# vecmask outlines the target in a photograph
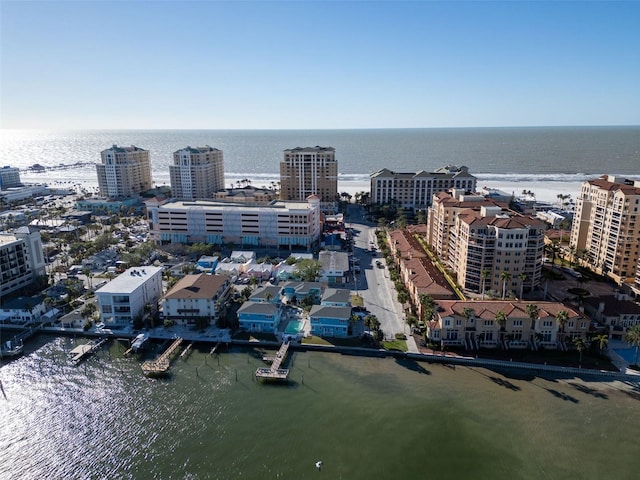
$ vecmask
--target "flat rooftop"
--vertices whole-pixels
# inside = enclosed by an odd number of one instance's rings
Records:
[[[122,294],[135,291],[140,286],[150,279],[155,274],[162,271],[163,267],[149,266],[143,267],[133,267],[128,269],[110,282],[95,292],[98,294],[102,293],[113,294]]]

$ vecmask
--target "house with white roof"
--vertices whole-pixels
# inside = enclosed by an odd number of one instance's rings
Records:
[[[149,305],[151,310],[155,310],[159,299],[162,295],[162,273],[163,267],[147,266],[141,267],[129,268],[117,277],[96,291],[96,296],[98,300],[100,319],[107,326],[122,326],[131,325],[135,318],[142,318],[145,312],[145,306]]]
[[[319,269],[318,274],[320,282],[325,282],[333,284],[341,284],[346,282],[349,269],[349,263],[348,254],[344,252],[324,250],[319,252],[319,256],[318,260],[319,264]]]

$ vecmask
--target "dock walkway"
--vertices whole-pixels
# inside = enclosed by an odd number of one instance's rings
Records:
[[[255,373],[255,377],[270,380],[285,380],[288,378],[289,370],[279,368],[286,358],[289,346],[289,341],[285,341],[281,346],[275,357],[264,356],[263,360],[273,362],[269,368],[258,368]]]
[[[144,374],[148,376],[157,376],[166,374],[170,367],[170,357],[180,345],[184,339],[178,337],[161,356],[154,360],[144,362],[141,367]]]
[[[102,339],[89,342],[85,344],[77,346],[69,352],[69,354],[73,363],[77,364],[87,356],[93,353],[105,343],[107,342],[108,338],[102,338]]]

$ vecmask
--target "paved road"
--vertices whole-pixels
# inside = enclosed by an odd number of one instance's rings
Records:
[[[393,340],[395,333],[405,333],[408,338],[407,344],[410,352],[419,352],[415,342],[409,334],[409,328],[405,321],[405,316],[401,305],[397,300],[397,294],[394,286],[390,279],[386,263],[379,253],[375,256],[370,254],[370,246],[377,246],[377,241],[375,235],[376,228],[369,222],[365,221],[363,210],[358,206],[350,206],[348,222],[348,226],[354,230],[353,236],[354,240],[354,255],[360,262],[361,273],[355,275],[354,294],[356,290],[363,298],[365,307],[379,320],[386,339]],[[384,268],[376,267],[376,259],[383,264]]]

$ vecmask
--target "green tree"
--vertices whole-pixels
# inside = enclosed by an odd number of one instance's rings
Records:
[[[481,297],[483,301],[485,297],[485,293],[486,281],[491,273],[489,270],[485,269],[484,268],[481,272],[482,288],[482,295]]]
[[[578,337],[573,340],[574,347],[578,350],[579,354],[579,364],[581,364],[582,360],[582,355],[584,351],[588,349],[589,345],[589,343],[581,338],[579,337]]]
[[[519,297],[522,301],[523,297],[524,287],[525,282],[528,278],[528,275],[524,272],[520,272],[517,277],[520,281],[520,295]]]
[[[511,281],[512,275],[507,271],[502,271],[500,274],[500,281],[501,279],[503,283],[502,294],[502,299],[504,300],[506,296],[506,288],[507,282]]]
[[[628,329],[624,334],[624,340],[632,346],[635,347],[635,356],[634,365],[638,367],[638,356],[640,344],[640,324],[636,324]]]
[[[564,310],[560,310],[556,315],[556,319],[559,329],[560,333],[562,334],[561,338],[562,342],[564,339],[565,327],[568,321],[569,315],[568,311]]]
[[[498,310],[495,315],[494,322],[495,320],[496,324],[500,327],[500,342],[502,342],[504,334],[506,324],[507,320],[507,316],[505,312],[501,310]]]
[[[607,346],[609,339],[608,335],[604,333],[602,333],[593,337],[593,339],[596,343],[598,347],[599,353],[601,354],[603,349]]]
[[[530,332],[532,340],[533,340],[535,333],[535,322],[539,316],[539,307],[535,304],[529,304],[525,306],[526,312],[530,320]]]
[[[303,281],[313,282],[317,279],[319,272],[319,263],[317,260],[309,259],[302,259],[304,260],[299,260],[296,264],[297,271]]]

